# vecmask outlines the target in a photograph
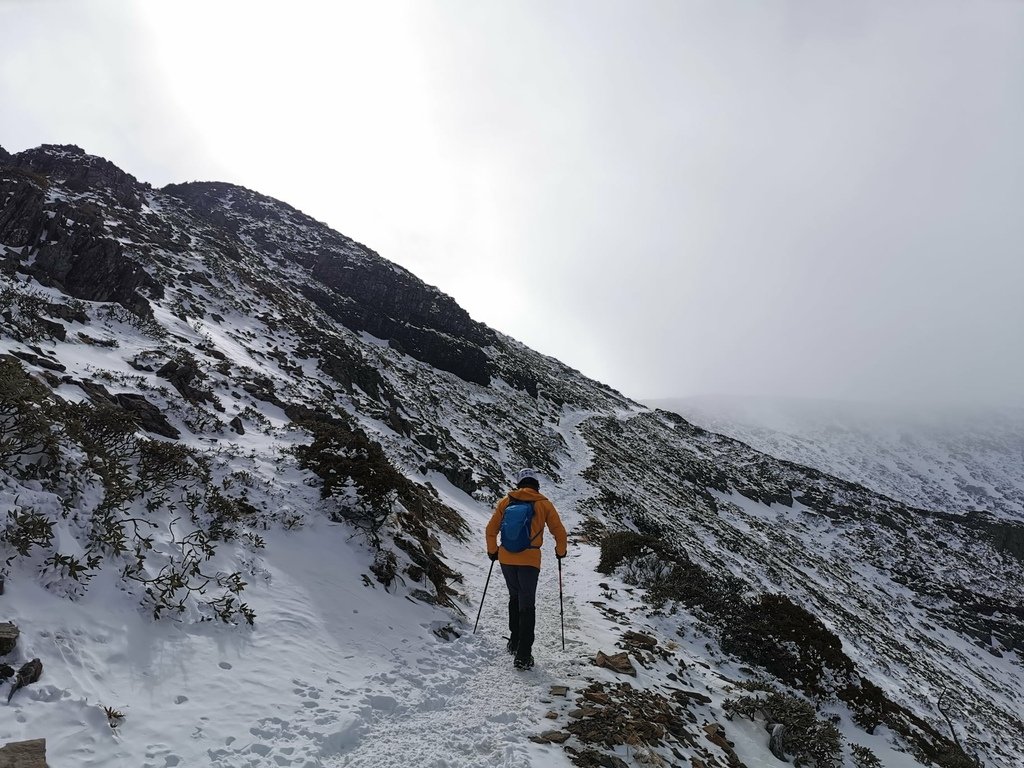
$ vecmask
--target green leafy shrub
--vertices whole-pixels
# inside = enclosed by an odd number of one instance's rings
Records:
[[[138,476],[137,487],[140,495],[152,495],[158,503],[166,501],[169,490],[182,482],[193,479],[204,480],[208,477],[208,471],[199,464],[193,450],[181,444],[147,439],[138,441]]]
[[[611,575],[621,563],[637,559],[649,552],[660,553],[674,559],[674,553],[666,553],[659,540],[651,536],[647,536],[629,531],[620,531],[607,534],[601,541],[601,553],[597,571],[606,575]]]
[[[851,745],[851,752],[853,761],[855,768],[885,768],[880,760],[870,748],[859,745]]]
[[[0,533],[0,542],[5,548],[14,551],[6,558],[6,563],[9,567],[15,558],[28,556],[34,548],[45,549],[49,547],[54,537],[53,529],[54,523],[40,512],[15,505],[14,509],[8,510],[6,525]]]
[[[59,449],[60,433],[55,413],[58,407],[48,389],[41,383],[27,374],[21,364],[7,359],[0,359],[0,468],[20,477],[24,477],[56,463]]]

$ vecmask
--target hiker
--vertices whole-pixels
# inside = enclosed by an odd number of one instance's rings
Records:
[[[517,474],[517,487],[499,502],[486,528],[486,543],[488,555],[492,561],[498,560],[509,590],[509,622],[510,638],[506,649],[515,656],[514,664],[517,669],[529,669],[533,666],[532,649],[534,640],[536,592],[540,570],[543,531],[545,524],[555,539],[555,556],[560,560],[565,557],[567,549],[566,531],[553,504],[541,493],[538,472],[527,467]],[[529,524],[524,529],[520,540],[510,528],[511,522],[528,519]],[[497,538],[500,530],[502,534],[502,546],[498,547]],[[507,510],[509,519],[505,520]]]

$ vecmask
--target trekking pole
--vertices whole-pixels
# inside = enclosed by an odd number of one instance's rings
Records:
[[[485,584],[477,617],[474,625],[473,634],[477,633],[476,632],[482,610],[482,608],[487,589],[495,561],[492,559]]]
[[[559,579],[560,612],[561,620],[561,626],[562,648],[563,652],[565,649],[564,613],[563,589],[562,586],[562,569],[561,564],[562,558],[557,558],[558,563]]]

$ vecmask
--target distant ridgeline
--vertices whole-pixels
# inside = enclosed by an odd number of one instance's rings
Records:
[[[36,579],[74,600],[103,568],[118,573],[128,593],[156,617],[247,623],[260,621],[245,601],[246,584],[259,577],[266,530],[296,528],[315,515],[343,522],[365,537],[369,578],[398,594],[451,612],[468,607],[461,574],[446,561],[445,548],[477,535],[434,489],[442,480],[487,506],[506,491],[514,468],[534,465],[558,486],[569,466],[590,462],[581,482],[588,540],[603,547],[603,567],[645,586],[653,610],[678,609],[681,632],[695,616],[714,630],[717,654],[742,659],[775,689],[815,707],[847,712],[866,733],[884,724],[921,760],[944,766],[1015,765],[1024,751],[1024,698],[1019,653],[1024,643],[1024,599],[1019,522],[917,509],[853,483],[763,453],[661,411],[651,410],[471,319],[451,298],[361,245],[279,201],[227,183],[187,183],[156,189],[73,146],[45,146],[0,158],[0,506],[3,577]],[[763,690],[734,704],[738,712],[768,705]],[[567,440],[562,425],[578,423],[579,445]],[[940,693],[957,733],[937,706]]]

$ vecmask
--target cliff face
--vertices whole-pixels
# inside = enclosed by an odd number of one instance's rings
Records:
[[[471,610],[460,568],[447,554],[475,534],[448,498],[484,513],[507,490],[516,468],[534,465],[566,494],[564,508],[592,543],[645,534],[630,556],[629,577],[700,623],[709,638],[709,664],[726,650],[782,684],[873,725],[885,724],[909,746],[934,757],[951,748],[932,691],[943,691],[960,714],[957,726],[979,739],[1000,732],[1003,740],[978,747],[994,765],[1007,766],[1024,750],[1019,652],[1024,628],[1019,526],[1012,522],[919,509],[816,470],[778,459],[639,404],[475,321],[450,298],[367,248],[280,202],[226,183],[190,183],[154,190],[107,162],[66,146],[0,156],[0,419],[9,438],[0,444],[0,499],[10,514],[4,553],[28,576],[63,563],[49,586],[76,596],[89,588],[83,573],[116,572],[125,577],[125,592],[159,615],[244,622],[240,583],[259,573],[259,546],[265,530],[289,530],[312,516],[325,517],[363,535],[372,561],[366,582],[447,611]],[[791,634],[782,637],[764,606],[789,612]],[[801,666],[779,670],[776,660],[796,654]],[[43,529],[61,531],[59,539],[28,535]],[[203,571],[207,551],[221,571]]]
[[[118,303],[140,315],[149,312],[147,297],[161,298],[163,288],[135,261],[124,254],[123,245],[107,234],[100,207],[94,203],[69,204],[64,191],[99,194],[109,202],[136,211],[140,209],[145,187],[107,161],[89,156],[76,147],[45,146],[8,157],[0,172],[0,195],[6,201],[0,217],[0,243],[33,255],[27,272],[44,285],[52,285],[71,296],[92,301],[110,301]]]

